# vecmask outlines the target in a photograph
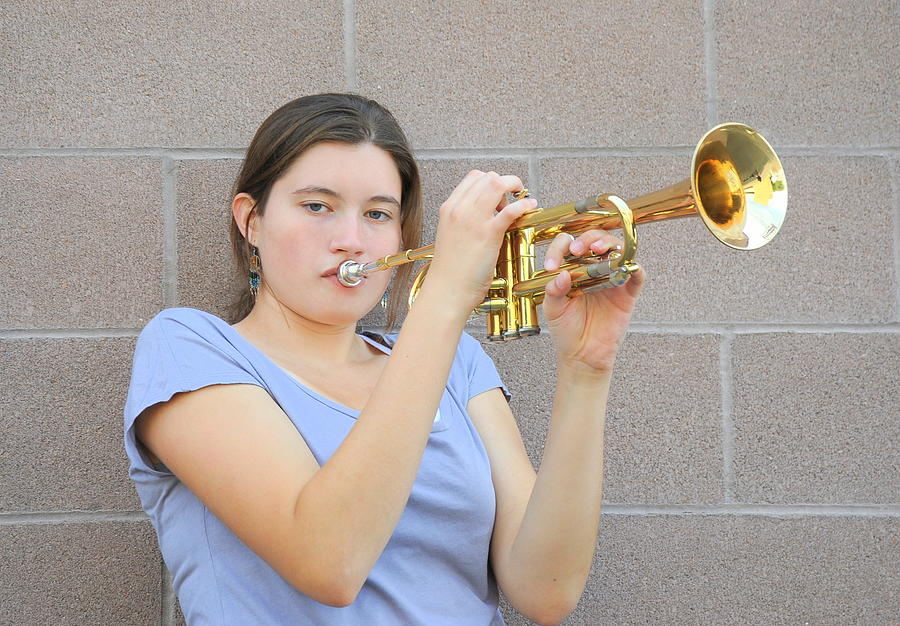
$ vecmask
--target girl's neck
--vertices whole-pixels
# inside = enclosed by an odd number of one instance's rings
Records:
[[[275,361],[300,365],[306,363],[335,368],[349,367],[371,359],[374,350],[356,334],[356,324],[341,326],[323,324],[303,317],[269,298],[260,298],[248,316],[232,326],[243,336]]]

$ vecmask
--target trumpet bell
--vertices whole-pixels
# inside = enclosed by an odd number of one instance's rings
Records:
[[[760,134],[743,124],[727,123],[713,128],[700,140],[693,154],[691,188],[698,213],[712,234],[724,244],[734,249],[753,250],[765,245],[777,234],[783,222],[787,204],[787,186],[783,168],[774,150]]]

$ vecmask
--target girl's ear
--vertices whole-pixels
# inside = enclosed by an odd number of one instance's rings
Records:
[[[234,197],[232,205],[232,211],[234,219],[245,239],[252,246],[256,246],[256,224],[258,216],[256,209],[256,202],[249,194],[242,192]]]

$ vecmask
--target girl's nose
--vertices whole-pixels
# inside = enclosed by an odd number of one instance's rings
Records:
[[[336,229],[332,236],[331,249],[335,252],[343,252],[355,256],[363,254],[364,244],[363,237],[362,220],[356,215],[349,214],[337,220],[335,225]]]

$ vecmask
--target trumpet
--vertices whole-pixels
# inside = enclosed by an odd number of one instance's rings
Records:
[[[540,329],[536,307],[543,302],[546,286],[563,270],[569,271],[572,278],[571,297],[597,289],[622,286],[638,268],[636,224],[698,215],[712,234],[727,247],[740,250],[755,250],[775,238],[783,222],[787,204],[787,184],[780,160],[770,145],[757,131],[743,124],[727,123],[712,128],[699,141],[693,153],[690,176],[679,183],[626,201],[615,195],[603,194],[549,208],[539,208],[521,215],[506,231],[499,253],[494,276],[484,301],[475,310],[488,315],[488,340],[505,341],[538,334]],[[548,243],[561,233],[575,236],[594,228],[621,229],[623,246],[606,254],[577,257],[569,256],[557,271],[535,270],[535,246]],[[338,281],[347,286],[357,286],[366,275],[413,261],[433,258],[434,244],[390,255],[363,264],[347,260],[338,270]],[[411,307],[427,273],[427,263],[414,278],[409,297]],[[516,196],[520,198],[528,194],[525,189]]]

